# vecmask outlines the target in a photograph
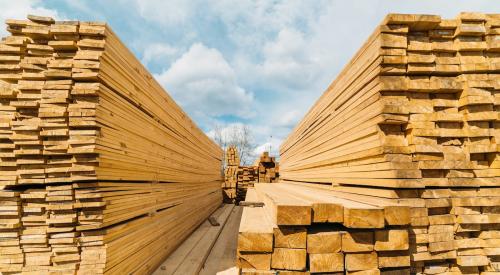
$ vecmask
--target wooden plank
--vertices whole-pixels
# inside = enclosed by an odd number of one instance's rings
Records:
[[[301,249],[279,248],[275,248],[272,254],[271,263],[271,267],[274,269],[278,269],[295,270],[300,271],[305,270],[306,266],[306,249]]]
[[[210,250],[210,245],[206,247],[199,245],[206,244],[204,239],[210,236],[214,237],[212,232],[216,231],[224,227],[224,225],[216,227],[212,226],[208,221],[205,221],[169,256],[153,274],[176,274],[180,269],[191,268],[190,270],[182,270],[189,273],[184,274],[196,274],[201,266],[199,263],[188,262],[193,260],[192,254],[196,254],[197,260],[203,260],[203,254]],[[217,210],[211,215],[218,217],[223,222],[225,221],[226,215],[231,212],[234,206],[229,205],[225,205]],[[208,241],[216,241],[212,238],[208,238]]]
[[[247,207],[243,210],[238,236],[238,250],[245,252],[272,252],[273,248],[273,224],[267,220],[267,215],[264,209],[259,207],[255,208]],[[247,195],[246,199],[250,201],[257,201],[257,194],[254,188],[247,189]]]
[[[275,187],[267,184],[256,184],[255,187],[260,199],[265,203],[264,209],[268,212],[272,222],[278,225],[307,225],[311,224],[311,205],[310,203],[295,196],[289,193],[277,193]]]
[[[344,255],[341,253],[325,253],[321,254],[309,254],[309,262],[310,266],[309,268],[311,273],[341,272],[344,271]]]
[[[204,234],[202,239],[196,243],[196,244],[187,256],[178,267],[173,274],[199,274],[200,270],[201,270],[217,239],[225,225],[227,220],[233,209],[235,205],[227,205],[227,204],[223,206],[222,212],[218,217],[221,223],[221,226],[210,226],[208,231]]]

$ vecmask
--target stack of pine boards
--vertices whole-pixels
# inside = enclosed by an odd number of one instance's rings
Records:
[[[28,20],[7,20],[7,30],[12,34],[0,41],[0,273],[5,274],[124,274],[133,273],[142,274],[150,272],[191,232],[218,207],[221,201],[221,149],[200,130],[153,78],[105,23],[69,21],[57,22],[48,17],[28,16]]]
[[[240,165],[240,161],[238,151],[236,146],[232,145],[226,149],[225,155],[225,159],[224,180],[222,187],[224,194],[224,200],[232,202],[236,199],[236,192],[238,180],[238,173]]]
[[[247,191],[246,205],[256,205],[263,202],[264,207],[244,207],[238,238],[238,265],[244,274],[277,274],[307,274],[312,273],[333,274],[407,274],[410,270],[409,234],[408,229],[411,220],[409,207],[401,206],[391,202],[375,201],[367,197],[363,202],[344,198],[342,193],[303,185],[280,183],[259,183]]]
[[[257,166],[240,166],[240,161],[237,147],[231,144],[226,150],[225,158],[226,166],[224,170],[225,179],[222,187],[224,193],[224,197],[225,201],[231,203],[243,201],[245,200],[246,191],[248,187],[252,187],[254,183],[258,181],[258,171],[259,171]]]
[[[279,165],[277,161],[276,163],[275,157],[271,157],[268,152],[263,152],[261,156],[259,157],[257,167],[258,165],[258,182],[270,183],[274,182],[278,182],[279,178]]]
[[[230,145],[226,150],[226,159],[225,159],[227,167],[228,166],[239,166],[240,164],[240,158],[238,150],[236,146],[234,145]]]
[[[498,274],[500,270],[500,137],[500,14],[461,13],[454,19],[446,20],[434,15],[389,14],[281,146],[280,178],[287,182],[325,184],[350,199],[368,198],[375,201],[393,202],[411,207],[410,242],[412,273],[423,274]]]
[[[237,195],[237,200],[238,202],[243,201],[245,200],[246,192],[249,187],[253,187],[254,183],[258,181],[257,172],[258,172],[257,167],[253,166],[241,166],[238,168],[237,175],[237,187],[236,191]]]

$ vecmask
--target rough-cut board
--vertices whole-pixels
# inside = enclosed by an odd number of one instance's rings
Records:
[[[273,224],[269,221],[263,207],[246,207],[243,212],[239,229],[238,240],[238,250],[245,252],[272,252],[273,248]],[[254,189],[250,188],[247,192],[247,200],[254,201],[257,199],[257,195]]]

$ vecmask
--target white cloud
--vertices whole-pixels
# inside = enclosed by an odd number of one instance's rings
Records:
[[[158,22],[158,23],[169,26],[174,26],[186,23],[187,22],[192,19],[192,15],[194,14],[196,1],[176,0],[170,0],[166,1],[162,0],[134,0],[138,8],[138,11],[141,16],[148,21]]]
[[[244,118],[252,117],[254,114],[251,109],[253,101],[253,94],[238,85],[234,71],[218,50],[214,49],[208,48],[202,44],[198,43],[192,45],[189,50],[173,63],[169,69],[156,76],[158,80],[180,104],[191,114],[198,116],[209,116],[216,117],[226,115],[232,115]]]
[[[43,1],[35,0],[18,0],[14,1],[8,0],[0,0],[0,19],[1,25],[7,19],[25,19],[28,14],[43,16],[48,16],[56,18],[58,17],[57,11],[45,8],[40,6]],[[0,36],[3,37],[10,34],[5,30],[5,27],[0,27]]]
[[[170,62],[171,60],[179,51],[178,49],[166,43],[153,43],[151,44],[147,44],[144,48],[142,60],[143,64],[147,66],[151,63],[163,63]]]
[[[263,152],[269,152],[270,155],[275,157],[279,156],[279,147],[283,140],[281,139],[276,138],[272,138],[267,141],[261,144],[257,145],[253,151],[253,155],[255,159],[256,158],[260,156]]]
[[[264,56],[264,60],[261,64],[257,64],[255,69],[259,76],[269,83],[275,88],[281,90],[297,90],[307,88],[309,83],[313,82],[319,72],[317,61],[313,59],[311,53],[315,49],[310,49],[309,45],[306,41],[303,33],[294,29],[285,28],[278,33],[276,39],[265,44],[262,50]],[[317,60],[320,62],[323,60]]]
[[[249,130],[249,140],[252,147],[249,152],[249,157],[247,160],[252,163],[265,151],[269,152],[273,156],[279,156],[279,146],[283,140],[281,131],[270,124],[265,125],[255,124],[246,124],[238,122],[225,124],[220,122],[216,122],[214,127],[209,131],[205,133],[214,140],[216,140],[216,135],[227,143],[231,143],[238,139],[238,137],[234,137],[234,135],[242,132],[242,128],[246,126]]]
[[[287,127],[291,128],[295,126],[301,118],[302,112],[298,110],[294,109],[292,110],[286,110],[280,113],[280,114],[277,118],[274,123],[275,126],[282,127]]]
[[[303,90],[316,80],[318,76],[318,62],[325,61],[310,54],[316,50],[310,47],[310,34],[306,33],[325,7],[329,5],[329,1],[316,1],[313,5],[309,2],[297,0],[279,1],[264,1],[244,0],[240,1],[222,0],[214,2],[211,8],[212,12],[223,22],[227,33],[227,38],[236,45],[236,53],[230,61],[234,65],[239,80],[245,85],[257,87],[261,85],[283,95],[290,91]]]
[[[236,133],[241,131],[241,130],[245,125],[242,123],[237,122],[237,123],[222,124],[216,122],[214,128],[212,129],[206,133],[210,138],[215,139],[217,134],[223,139],[227,142],[230,143],[234,141],[232,136]]]
[[[316,1],[314,5],[307,1],[297,0],[278,1],[258,0],[243,0],[237,1],[227,0],[211,1],[210,9],[217,18],[223,22],[227,30],[229,38],[240,47],[245,47],[245,50],[254,50],[259,51],[262,46],[269,38],[268,34],[274,34],[284,28],[299,25],[304,27],[327,2],[326,0]]]

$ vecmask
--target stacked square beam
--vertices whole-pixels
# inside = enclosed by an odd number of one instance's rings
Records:
[[[277,182],[278,182],[279,178],[279,164],[275,161],[275,157],[273,157],[269,156],[269,152],[263,152],[261,156],[259,157],[257,167],[258,165],[258,182],[268,183]]]
[[[259,201],[264,203],[264,207],[248,207],[244,209],[239,231],[238,244],[238,264],[244,274],[265,274],[271,270],[278,273],[294,272],[301,274],[317,273],[326,274],[378,274],[386,272],[409,272],[410,264],[409,238],[408,229],[410,218],[409,207],[386,203],[363,203],[337,196],[336,192],[298,185],[281,183],[269,184],[260,183],[248,190],[246,201],[251,202]],[[398,213],[397,217],[393,215],[394,211]]]
[[[226,200],[231,203],[243,201],[245,200],[246,190],[259,180],[259,170],[258,166],[240,166],[240,162],[237,147],[233,145],[228,147],[226,151],[226,167],[224,171],[225,176],[225,180],[223,184],[223,189]]]
[[[221,203],[221,149],[201,131],[153,78],[106,24],[97,22],[59,21],[46,17],[28,16],[28,20],[7,20],[7,30],[12,34],[0,41],[0,214],[0,273],[5,274],[24,272],[22,274],[59,274],[146,273],[152,270]]]
[[[231,202],[235,200],[236,198],[238,178],[237,174],[239,169],[240,163],[238,151],[236,146],[230,146],[226,149],[225,156],[225,161],[226,165],[224,171],[224,182],[222,187],[225,195],[225,199]]]
[[[254,183],[256,183],[258,179],[257,176],[257,168],[253,166],[240,166],[237,171],[237,186],[236,191],[237,201],[244,201],[245,199],[246,193],[248,188],[253,187]]]
[[[495,274],[500,272],[498,248],[500,170],[500,128],[500,75],[499,71],[500,57],[500,14],[463,13],[450,20],[434,15],[389,14],[280,147],[280,177],[283,181],[327,186],[345,198],[357,200],[391,201],[411,207],[410,247],[413,274]]]

